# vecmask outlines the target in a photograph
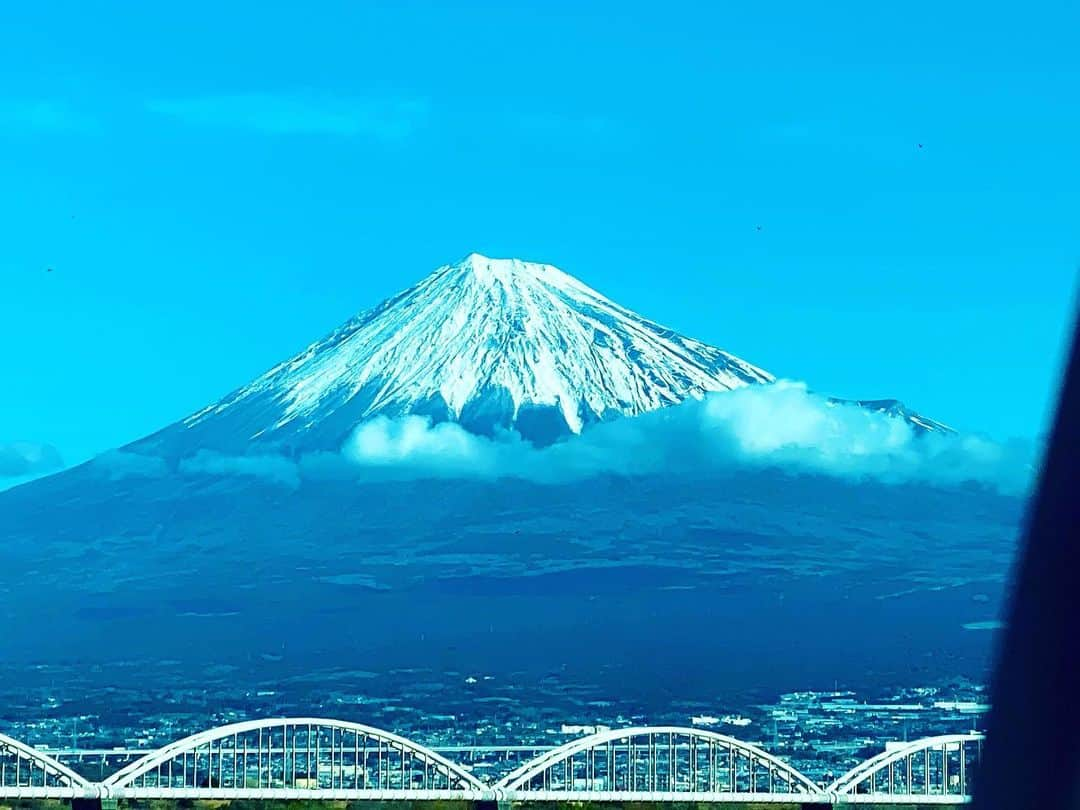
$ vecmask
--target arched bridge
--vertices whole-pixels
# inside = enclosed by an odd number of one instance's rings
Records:
[[[841,777],[828,787],[828,791],[843,796],[909,796],[962,797],[970,795],[970,778],[981,762],[983,736],[978,734],[933,737],[888,747],[880,754],[864,762]]]
[[[5,735],[0,734],[0,797],[27,798],[75,798],[94,792],[92,783],[47,755]]]
[[[56,759],[0,734],[0,798],[173,799],[273,799],[382,800],[693,802],[726,803],[796,802],[805,805],[890,804],[957,804],[969,801],[972,777],[981,757],[982,735],[974,734],[936,737],[892,745],[827,786],[817,784],[789,764],[754,745],[706,730],[672,726],[617,729],[586,736],[540,754],[492,785],[429,748],[392,733],[356,723],[320,718],[278,718],[236,723],[191,735],[138,758],[100,782],[90,782]]]
[[[529,799],[554,798],[594,799],[631,800],[645,795],[656,799],[684,798],[687,793],[699,794],[705,800],[712,795],[748,795],[770,793],[818,793],[820,788],[793,768],[755,746],[713,732],[677,727],[645,727],[609,731],[572,741],[533,760],[507,776],[497,786],[507,791],[527,793]]]
[[[428,749],[392,733],[354,723],[317,718],[250,721],[216,728],[179,740],[128,765],[101,783],[108,795],[135,798],[311,798],[316,794],[330,798],[402,799],[480,798],[489,788],[464,769]]]

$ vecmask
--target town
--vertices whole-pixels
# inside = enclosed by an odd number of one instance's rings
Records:
[[[170,689],[131,689],[79,680],[77,673],[57,666],[5,671],[0,683],[0,731],[59,759],[88,778],[101,779],[150,750],[199,731],[243,720],[268,717],[324,717],[359,722],[395,733],[440,752],[485,779],[496,780],[536,754],[577,737],[613,728],[664,725],[707,729],[763,748],[822,785],[893,743],[933,736],[981,731],[988,708],[985,686],[960,676],[935,683],[892,688],[805,690],[708,702],[673,699],[622,703],[597,685],[575,684],[553,674],[530,680],[474,673],[397,670],[385,673],[339,671],[290,677],[277,686],[228,688],[227,670],[208,677],[207,686],[177,685]]]

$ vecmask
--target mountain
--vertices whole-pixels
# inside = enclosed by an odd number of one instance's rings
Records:
[[[201,448],[236,452],[258,444],[286,450],[337,449],[358,422],[376,415],[423,414],[437,421],[452,420],[474,433],[489,434],[511,428],[537,444],[546,444],[611,417],[636,415],[711,393],[774,380],[769,373],[725,351],[681,335],[625,309],[554,266],[511,259],[493,259],[474,253],[457,263],[443,266],[413,287],[356,316],[328,336],[202,411],[138,444],[142,449],[166,456]]]
[[[905,421],[919,432],[940,433],[956,433],[954,429],[947,425],[920,414],[912,410],[899,401],[894,399],[864,400],[854,400],[829,397],[829,402],[834,404],[855,405],[874,412],[901,419]]]
[[[565,684],[575,709],[583,696],[616,683],[629,712],[668,710],[676,671],[681,699],[735,704],[736,697],[830,682],[839,665],[873,687],[919,677],[980,673],[991,635],[962,628],[996,617],[1023,503],[977,488],[879,484],[873,478],[791,474],[780,465],[713,464],[689,474],[598,475],[587,482],[498,477],[299,476],[287,486],[269,473],[299,467],[272,449],[337,449],[357,421],[379,414],[424,413],[490,432],[510,426],[544,441],[588,428],[589,422],[654,410],[707,392],[768,383],[774,378],[731,354],[674,333],[613,303],[554,267],[475,256],[443,268],[210,407],[134,444],[137,451],[100,459],[0,493],[0,677],[26,693],[28,672],[50,680],[69,661],[90,696],[75,701],[110,714],[145,710],[144,694],[219,694],[225,710],[250,710],[249,695],[264,690],[277,693],[285,705],[342,707],[340,695],[355,695],[355,719],[379,723],[368,674],[489,672],[506,695],[541,683],[545,702]],[[249,455],[222,458],[220,469],[186,462],[199,449]],[[917,418],[896,402],[860,403],[910,421]],[[394,711],[417,706],[402,688],[395,693]],[[334,696],[308,698],[302,683]]]

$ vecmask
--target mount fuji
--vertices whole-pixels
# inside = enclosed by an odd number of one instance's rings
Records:
[[[0,493],[0,604],[6,616],[1,658],[24,667],[73,660],[107,684],[104,711],[149,687],[202,694],[228,681],[251,691],[279,689],[302,678],[363,694],[359,672],[490,672],[505,684],[540,683],[554,671],[588,684],[632,685],[643,707],[666,705],[677,670],[679,694],[694,700],[830,682],[840,661],[854,671],[900,684],[930,647],[942,674],[978,673],[988,649],[987,634],[966,632],[962,625],[994,618],[1023,502],[977,486],[944,488],[787,471],[783,465],[727,465],[722,436],[716,443],[721,463],[642,474],[602,473],[589,477],[370,475],[341,466],[357,425],[371,419],[417,414],[489,435],[511,430],[551,450],[535,454],[520,441],[475,443],[553,466],[572,450],[661,458],[665,436],[688,448],[708,435],[684,430],[692,416],[783,388],[762,368],[638,316],[552,266],[469,255],[365,313],[223,399],[122,450]],[[872,411],[925,432],[945,429],[890,400],[833,403],[858,423]],[[761,430],[787,427],[788,409],[764,409]],[[612,436],[645,437],[627,451]],[[430,432],[459,435],[445,423]]]
[[[621,306],[554,266],[511,259],[493,259],[474,253],[456,263],[442,266],[417,284],[350,320],[326,337],[205,409],[133,445],[139,451],[173,458],[201,449],[243,453],[253,448],[288,453],[338,449],[357,424],[378,415],[394,417],[415,414],[457,423],[472,433],[491,435],[510,430],[541,446],[581,432],[589,425],[619,417],[634,416],[715,392],[774,382],[772,374],[723,350],[679,334]],[[889,401],[887,411],[922,430],[948,429]],[[883,402],[865,403],[882,410]]]

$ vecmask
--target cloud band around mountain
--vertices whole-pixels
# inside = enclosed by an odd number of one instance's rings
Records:
[[[383,415],[357,425],[339,453],[315,452],[294,459],[272,454],[229,456],[205,450],[178,463],[180,474],[241,475],[293,488],[305,480],[346,479],[369,480],[410,480],[427,478],[522,479],[543,484],[569,483],[599,476],[693,475],[750,468],[773,468],[792,473],[817,474],[849,480],[955,486],[972,483],[1014,495],[1026,493],[1035,472],[1036,452],[1030,443],[1000,443],[967,434],[917,433],[905,420],[849,404],[837,404],[809,391],[804,384],[784,381],[772,385],[750,386],[637,416],[593,426],[577,437],[540,449],[510,433],[494,438],[469,433],[455,423],[432,423],[428,418],[414,415],[391,419]],[[119,468],[114,464],[109,474],[124,476],[124,466],[141,473],[165,474],[154,462],[125,460]]]
[[[631,418],[598,425],[569,441],[540,449],[510,437],[502,440],[475,436],[450,423],[434,425],[416,416],[392,420],[381,417],[358,426],[341,452],[347,461],[370,474],[389,476],[512,477],[554,483],[602,475],[693,474],[704,471],[755,467],[893,483],[913,482],[950,486],[976,482],[1013,495],[1027,490],[1034,472],[1034,448],[1024,443],[1000,444],[980,437],[958,434],[919,434],[904,420],[849,404],[837,404],[809,391],[803,383],[781,382],[771,385],[746,387]]]

